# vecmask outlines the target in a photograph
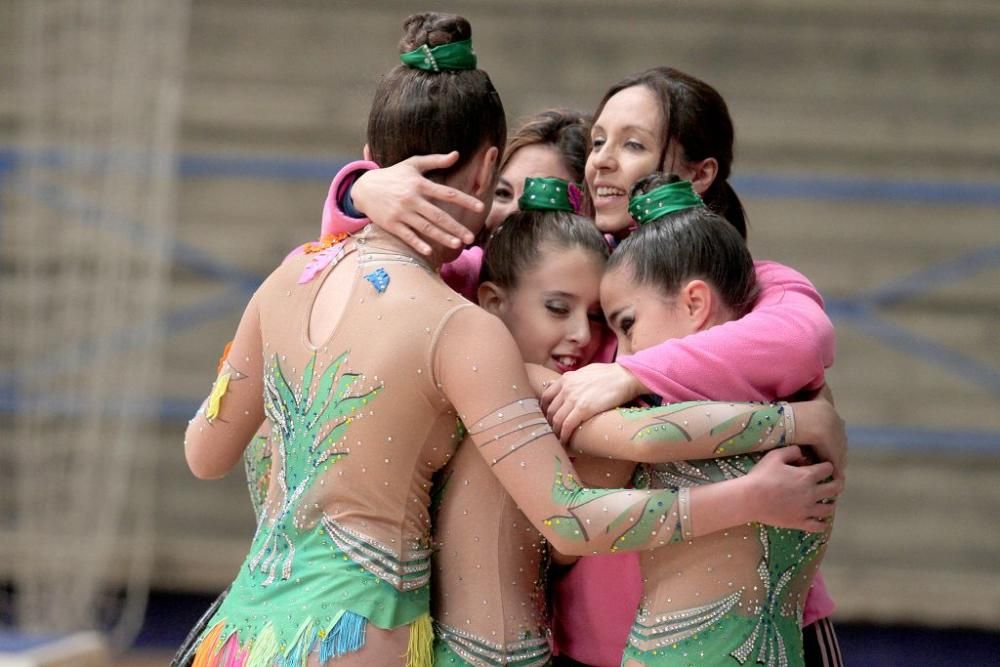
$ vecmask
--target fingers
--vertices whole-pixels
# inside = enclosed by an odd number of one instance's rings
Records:
[[[423,180],[420,188],[422,193],[429,198],[435,199],[448,202],[477,213],[483,211],[484,203],[477,198],[467,193],[462,192],[454,188],[427,180]]]
[[[562,424],[560,435],[560,440],[565,444],[569,443],[573,434],[583,421],[584,414],[578,406],[571,410]]]
[[[456,163],[459,157],[459,151],[452,151],[445,154],[437,154],[413,156],[406,160],[415,168],[422,172],[425,172],[449,167]]]
[[[821,502],[835,499],[843,492],[845,484],[843,480],[835,480],[829,482],[818,484],[815,489],[814,497],[817,502]]]
[[[552,426],[553,431],[557,434],[561,441],[566,442],[563,438],[563,426],[572,409],[571,403],[563,402],[550,418],[550,422]]]
[[[828,462],[821,462],[804,468],[808,475],[810,480],[817,484],[833,475],[834,471],[834,467],[832,463]]]
[[[452,217],[432,203],[426,200],[418,200],[414,202],[415,210],[413,218],[414,222],[411,226],[425,238],[453,248],[458,248],[462,246],[464,237],[469,237],[468,243],[472,241],[471,232],[456,221]],[[461,233],[450,231],[454,229],[461,230]]]
[[[558,410],[563,400],[563,396],[561,390],[562,385],[560,378],[549,385],[544,391],[541,396],[541,400],[540,405],[543,412],[547,416]]]
[[[796,445],[779,448],[771,451],[766,456],[780,461],[788,465],[795,465],[796,462],[803,457],[803,453],[800,447]]]
[[[426,243],[406,224],[402,220],[387,226],[386,230],[422,255],[430,255],[431,251],[431,247]]]

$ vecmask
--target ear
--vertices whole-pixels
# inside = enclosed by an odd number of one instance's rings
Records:
[[[367,161],[372,161],[372,153],[369,144],[365,143],[363,147],[363,159]]]
[[[689,282],[680,288],[678,298],[682,314],[685,318],[692,333],[700,331],[711,325],[711,320],[714,313],[716,297],[712,288],[704,280],[696,279]]]
[[[694,190],[699,194],[702,194],[710,188],[718,173],[718,161],[714,158],[707,158],[698,162],[689,163],[688,166],[693,170],[693,174],[690,179]]]
[[[498,155],[498,148],[495,146],[490,146],[483,154],[482,160],[475,171],[471,194],[481,198],[488,194],[491,198],[495,182],[495,168]]]
[[[502,319],[507,306],[507,297],[506,290],[490,281],[486,281],[479,286],[477,294],[479,306],[488,312]]]

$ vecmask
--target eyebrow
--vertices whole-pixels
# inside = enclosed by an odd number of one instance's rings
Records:
[[[557,290],[552,291],[545,291],[541,294],[546,297],[560,297],[570,299],[576,298],[577,295],[563,291]]]
[[[652,136],[656,136],[657,132],[649,128],[633,124],[624,126],[623,131],[624,133],[638,131]],[[605,130],[603,126],[595,124],[591,129],[591,136],[598,130],[604,132]]]

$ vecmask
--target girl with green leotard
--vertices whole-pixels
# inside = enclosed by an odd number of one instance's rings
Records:
[[[838,483],[818,484],[833,466],[815,465],[806,474],[783,463],[795,448],[784,448],[747,477],[689,491],[594,490],[581,487],[571,463],[548,426],[531,391],[518,348],[499,320],[453,294],[435,270],[458,252],[437,244],[428,260],[378,230],[370,228],[354,239],[324,242],[284,262],[266,280],[248,304],[211,395],[186,430],[185,453],[191,470],[202,479],[222,476],[235,465],[266,416],[276,431],[266,507],[248,554],[222,604],[199,639],[194,665],[430,665],[433,658],[429,611],[430,545],[429,505],[431,477],[453,454],[463,431],[468,433],[478,454],[535,527],[559,550],[571,554],[647,549],[679,540],[686,525],[700,536],[754,519],[805,527],[825,511],[821,501],[840,492]],[[467,21],[458,17],[425,13],[408,18],[401,47],[403,63],[379,83],[369,120],[368,142],[374,158],[387,166],[417,154],[460,151],[460,161],[436,177],[449,186],[488,202],[505,133],[502,105],[485,72],[477,69]],[[721,403],[707,410],[731,423],[720,435],[707,419],[696,417],[691,441],[679,449],[688,459],[714,451],[721,443],[749,438],[757,447],[785,446],[793,412],[788,406],[739,406]],[[486,213],[451,211],[474,234],[481,229]],[[656,430],[660,413],[655,410],[627,424]]]

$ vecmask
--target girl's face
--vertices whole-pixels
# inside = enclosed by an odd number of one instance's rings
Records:
[[[521,276],[517,288],[503,290],[497,307],[491,310],[503,320],[517,342],[525,362],[539,364],[560,373],[580,368],[592,360],[601,342],[604,328],[600,304],[600,288],[604,259],[579,247],[567,248],[547,243],[542,246],[538,262]]]
[[[644,284],[637,284],[633,281],[630,268],[620,265],[613,270],[606,272],[602,280],[600,289],[601,303],[607,316],[608,323],[618,340],[618,355],[631,354],[670,339],[686,336],[699,330],[696,320],[689,317],[684,306],[679,298],[665,296],[657,288]]]
[[[634,86],[620,91],[609,98],[591,130],[592,148],[586,163],[585,174],[586,182],[594,204],[596,225],[601,232],[610,233],[625,231],[633,222],[627,210],[629,192],[638,179],[659,169],[662,149],[663,120],[659,102],[651,90],[644,86]]]
[[[487,230],[491,231],[501,224],[508,216],[518,210],[518,200],[523,192],[524,182],[527,177],[554,177],[569,181],[573,178],[565,166],[559,150],[549,144],[532,144],[522,147],[512,154],[498,180],[494,193],[492,209],[485,223]]]

